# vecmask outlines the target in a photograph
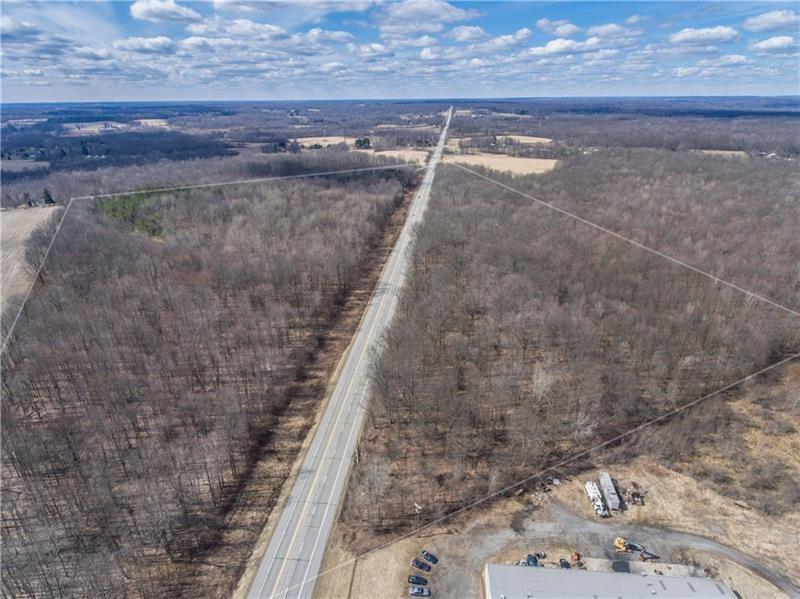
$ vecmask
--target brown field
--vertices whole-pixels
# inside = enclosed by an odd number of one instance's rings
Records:
[[[428,152],[423,150],[386,150],[377,152],[371,149],[360,149],[355,151],[365,153],[376,156],[382,156],[394,158],[423,165],[427,162],[428,156]]]
[[[438,130],[438,128],[434,126],[430,125],[396,124],[386,123],[375,125],[375,130],[390,129],[401,129],[411,131],[422,131],[433,132]]]
[[[63,125],[68,135],[77,136],[82,136],[97,135],[103,133],[128,130],[131,128],[128,124],[111,121],[103,121],[101,122],[93,122],[67,123]]]
[[[520,114],[504,112],[496,112],[491,114],[491,116],[496,117],[514,118],[523,119],[529,119],[534,118],[530,115],[526,114]]]
[[[726,157],[747,158],[748,157],[747,153],[741,150],[717,150],[711,149],[709,150],[699,150],[699,152],[706,154],[719,156]]]
[[[153,119],[140,119],[138,122],[141,127],[152,128],[168,128],[168,123],[166,119],[159,119],[155,118]]]
[[[444,162],[463,164],[469,166],[481,166],[500,171],[509,171],[514,174],[520,174],[524,175],[545,173],[553,169],[558,161],[553,159],[525,158],[508,156],[501,154],[477,153],[473,154],[455,155],[449,154],[444,157]]]
[[[318,144],[324,147],[345,143],[350,147],[354,146],[355,144],[356,137],[332,136],[316,136],[312,137],[305,137],[297,138],[297,142],[303,146],[307,147]]]
[[[506,135],[501,137],[507,140],[511,140],[515,142],[523,144],[540,145],[547,145],[552,143],[554,139],[548,138],[531,136],[523,135]]]
[[[0,211],[0,310],[5,309],[8,301],[11,297],[25,292],[32,279],[32,273],[28,272],[24,260],[25,242],[36,227],[44,222],[54,214],[55,207],[41,208],[23,208]]]

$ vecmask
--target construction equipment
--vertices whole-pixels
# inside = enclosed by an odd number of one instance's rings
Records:
[[[652,561],[657,561],[661,557],[652,553],[643,548],[641,552],[640,559],[645,562]]]
[[[629,554],[635,551],[640,553],[640,559],[643,561],[654,561],[661,558],[659,556],[648,551],[644,545],[640,543],[629,541],[622,537],[616,537],[614,540],[615,549],[617,554]]]
[[[633,553],[629,546],[627,539],[620,537],[616,537],[614,540],[615,549],[617,553]]]
[[[597,515],[601,517],[609,517],[609,513],[608,510],[603,502],[603,498],[597,485],[594,481],[587,481],[585,484],[585,489]]]

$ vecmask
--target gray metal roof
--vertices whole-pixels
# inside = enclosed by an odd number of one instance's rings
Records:
[[[484,572],[486,599],[691,599],[736,599],[736,596],[726,583],[715,579],[662,576],[644,576],[636,574],[579,570],[487,564]]]

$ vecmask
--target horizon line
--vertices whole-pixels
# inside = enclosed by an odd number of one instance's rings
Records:
[[[240,104],[255,103],[346,102],[422,102],[477,101],[542,100],[582,100],[615,99],[671,99],[675,98],[688,99],[694,98],[703,99],[714,99],[733,98],[737,99],[756,98],[775,98],[800,99],[800,94],[743,94],[729,95],[717,94],[699,95],[695,94],[679,95],[597,95],[577,96],[571,95],[555,96],[483,96],[444,97],[368,98],[329,98],[257,99],[240,100],[230,99],[172,99],[140,100],[136,99],[124,100],[103,100],[105,99],[29,101],[24,100],[7,102],[0,99],[1,106],[25,105],[72,104],[146,104],[173,103],[195,103],[199,104],[218,103],[236,103]]]

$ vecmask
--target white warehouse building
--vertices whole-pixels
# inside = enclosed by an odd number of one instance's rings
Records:
[[[551,568],[486,564],[484,571],[484,599],[737,599],[737,596],[725,582],[708,578],[650,575]]]

